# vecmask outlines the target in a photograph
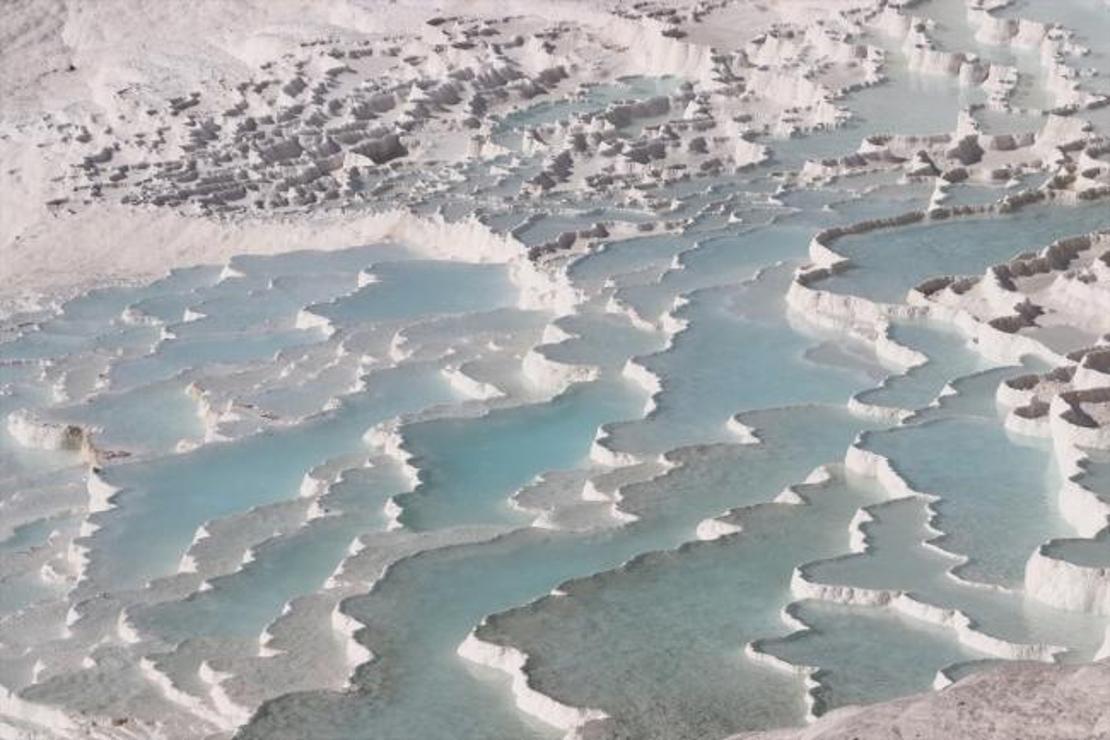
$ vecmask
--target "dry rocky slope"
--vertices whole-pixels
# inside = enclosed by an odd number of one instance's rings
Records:
[[[898,738],[902,740],[936,740],[958,738],[1025,740],[1057,739],[1082,740],[1110,737],[1110,665],[1106,661],[1089,665],[1064,667],[1039,664],[1019,664],[979,673],[938,692],[904,698],[866,707],[849,707],[831,712],[806,728],[739,735],[729,740],[862,740],[866,738]]]

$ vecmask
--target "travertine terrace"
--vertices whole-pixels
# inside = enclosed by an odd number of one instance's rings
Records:
[[[1086,738],[1110,735],[1110,83],[1110,6],[1103,0],[653,0],[642,2],[341,0],[11,0],[0,12],[0,738],[667,738]]]

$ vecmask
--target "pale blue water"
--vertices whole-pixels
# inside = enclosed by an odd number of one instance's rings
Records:
[[[690,322],[690,328],[675,338],[672,350],[645,358],[641,364],[661,377],[666,391],[653,414],[644,420],[614,428],[612,441],[617,449],[641,452],[662,452],[685,443],[721,441],[733,437],[724,425],[738,411],[806,403],[844,403],[862,382],[857,374],[845,369],[821,367],[806,359],[804,350],[817,343],[814,338],[793,330],[784,318],[782,293],[792,273],[788,266],[774,267],[759,279],[736,287],[700,290],[690,295],[691,303],[678,314]]]
[[[1050,207],[1028,207],[1015,214],[914,225],[895,230],[877,230],[862,235],[845,237],[835,242],[833,248],[852,262],[851,268],[821,283],[823,288],[836,292],[860,295],[873,300],[895,303],[904,300],[907,292],[931,275],[979,275],[990,265],[1007,260],[1023,252],[1038,249],[1061,237],[1083,234],[1103,228],[1110,224],[1110,211],[1100,205],[1086,205],[1072,208]]]
[[[187,438],[198,439],[203,436],[204,429],[196,401],[188,396],[184,382],[169,381],[135,388],[118,394],[105,394],[88,402],[63,409],[58,413],[69,421],[93,425],[105,430],[97,439],[99,444],[110,449],[115,448],[165,453],[173,451],[178,441]],[[124,427],[112,423],[118,417],[132,420]]]
[[[1064,539],[1053,541],[1047,549],[1048,553],[1054,557],[1081,565],[1090,568],[1105,568],[1110,566],[1110,543],[1105,529],[1098,537],[1091,539]]]
[[[644,395],[628,384],[607,382],[575,388],[550,403],[493,412],[482,419],[435,422],[415,425],[407,430],[407,449],[415,455],[414,463],[425,470],[419,487],[410,495],[399,496],[398,503],[405,508],[400,521],[416,530],[468,524],[521,523],[525,518],[507,508],[508,496],[543,471],[575,467],[585,462],[594,433],[602,422],[636,416],[644,404]]]
[[[813,493],[811,506],[765,505],[744,513],[742,536],[647,555],[609,572],[561,587],[570,595],[546,597],[525,608],[504,613],[484,631],[493,640],[526,647],[536,660],[535,680],[562,701],[604,709],[635,737],[697,738],[795,721],[801,711],[798,693],[799,679],[750,661],[740,652],[747,641],[783,631],[778,611],[791,600],[788,586],[792,563],[818,553],[839,551],[847,545],[847,524],[856,508],[876,496],[833,486]]]
[[[950,631],[893,612],[807,601],[801,603],[796,614],[814,629],[781,641],[764,644],[764,648],[773,655],[797,664],[821,666],[825,673],[818,695],[824,710],[846,705],[894,698],[929,686],[938,670],[955,663],[988,657],[953,641]]]
[[[922,353],[928,358],[925,364],[912,368],[908,372],[890,377],[880,387],[858,394],[860,400],[873,405],[907,409],[921,409],[933,402],[951,378],[985,369],[991,365],[968,345],[967,339],[954,329],[938,323],[922,322],[918,323],[898,322],[891,326],[890,335],[893,341]]]
[[[606,243],[603,248],[586,259],[576,261],[568,272],[576,284],[586,287],[600,288],[607,278],[615,275],[632,274],[654,266],[660,270],[665,269],[674,256],[694,245],[695,238],[667,234],[655,236],[646,236]]]
[[[819,562],[806,567],[806,574],[817,582],[906,591],[917,599],[941,608],[958,608],[974,620],[978,628],[990,635],[1018,643],[1068,645],[1078,648],[1076,657],[1089,660],[1099,646],[1109,620],[1105,617],[1069,612],[1042,605],[1021,595],[963,584],[950,577],[949,572],[961,562],[956,556],[944,555],[922,544],[936,535],[927,526],[931,515],[924,499],[910,498],[870,507],[869,511],[875,520],[865,526],[870,548],[865,553]]]
[[[519,146],[521,131],[563,121],[576,115],[602,111],[611,104],[621,101],[637,101],[670,94],[677,89],[682,80],[671,77],[653,78],[627,77],[610,84],[596,85],[588,88],[575,99],[551,102],[541,102],[526,106],[506,116],[498,125],[495,132],[495,140],[504,145]],[[568,80],[562,83],[569,87],[572,83]]]
[[[62,590],[57,584],[49,584],[38,578],[31,575],[11,577],[0,580],[0,606],[6,613],[16,612],[39,602],[58,597],[62,594]]]
[[[314,307],[313,311],[331,319],[341,325],[364,321],[369,317],[382,320],[467,312],[515,304],[517,293],[502,265],[472,265],[427,261],[374,264],[371,270],[381,281],[369,284],[347,297],[340,298],[334,303]]]
[[[212,589],[185,601],[174,601],[132,611],[132,622],[167,639],[183,640],[196,635],[256,637],[289,600],[320,588],[345,554],[349,544],[361,533],[386,528],[382,507],[387,496],[405,488],[396,471],[387,470],[380,472],[367,469],[365,474],[354,473],[329,495],[328,506],[341,512],[340,516],[329,516],[312,521],[295,533],[266,543],[254,552],[254,560],[236,573],[214,580]]]
[[[181,372],[206,364],[235,364],[270,361],[282,350],[300,345],[307,345],[319,339],[317,330],[302,330],[289,328],[264,333],[238,332],[212,336],[202,335],[195,338],[171,339],[159,345],[157,353],[119,362],[114,369],[113,378],[120,387],[130,387],[143,382],[169,381]]]
[[[807,159],[818,160],[846,155],[856,151],[864,139],[876,134],[935,134],[954,130],[961,109],[970,103],[982,101],[983,95],[979,91],[962,88],[954,78],[942,76],[920,76],[909,73],[903,55],[891,39],[878,35],[868,37],[867,41],[887,50],[890,62],[886,69],[887,81],[854,93],[842,104],[853,113],[853,118],[842,128],[816,133],[786,144],[774,145],[776,165],[798,166]]]
[[[1082,484],[1097,495],[1104,498],[1110,498],[1110,454],[1101,450],[1084,450],[1088,459],[1084,465],[1084,469],[1080,480]]]
[[[949,534],[940,542],[945,548],[972,558],[960,572],[968,578],[1004,585],[1020,584],[1028,555],[1042,542],[1069,532],[1056,509],[1055,487],[1059,478],[1052,461],[1050,446],[1042,440],[1008,435],[996,420],[959,417],[928,422],[870,436],[863,446],[890,458],[893,467],[917,490],[940,495],[938,528]],[[944,466],[936,465],[936,459],[944,459]]]
[[[370,378],[368,393],[351,398],[343,408],[327,417],[283,431],[268,432],[233,443],[206,447],[187,454],[118,468],[109,480],[127,490],[128,506],[121,510],[121,515],[108,518],[92,540],[96,551],[92,564],[111,584],[135,586],[153,577],[171,574],[198,526],[213,517],[296,496],[302,478],[316,463],[361,449],[360,435],[378,422],[408,411],[415,411],[432,404],[452,400],[456,396],[432,368],[421,371],[387,371]]]
[[[376,633],[370,639],[371,649],[380,657],[357,675],[363,693],[347,697],[319,696],[306,705],[299,700],[275,702],[243,737],[280,737],[294,723],[312,718],[314,737],[434,738],[547,737],[553,734],[506,710],[507,685],[458,660],[452,651],[489,607],[497,611],[539,596],[568,578],[611,568],[637,553],[677,546],[689,538],[696,521],[729,507],[762,501],[844,445],[860,426],[841,410],[816,407],[767,413],[751,421],[766,433],[766,445],[756,447],[731,446],[689,451],[690,464],[655,483],[642,484],[627,491],[643,522],[617,532],[577,537],[526,529],[493,544],[434,551],[395,565],[369,598],[355,600],[345,610],[368,623],[397,625],[400,629]],[[762,677],[785,690],[772,713],[779,721],[795,722],[801,711],[800,699],[789,692],[796,680],[756,668],[752,681]],[[800,426],[819,418],[826,422],[821,439],[803,442],[796,433]],[[490,710],[477,717],[466,708],[478,700]],[[571,631],[567,636],[579,641],[584,635]],[[723,562],[715,572],[728,571]],[[303,720],[290,720],[304,711]]]
[[[41,544],[58,523],[50,518],[44,518],[16,527],[11,534],[0,542],[0,548],[9,551],[23,550]]]
[[[1048,23],[1059,23],[1077,35],[1079,42],[1090,48],[1090,53],[1077,60],[1078,66],[1085,68],[1093,68],[1103,75],[1110,71],[1110,56],[1107,52],[1103,40],[1110,31],[1110,17],[1104,4],[1098,0],[1072,0],[1062,3],[1057,3],[1046,0],[1018,0],[1000,11],[1000,15],[1011,17],[1022,17]],[[1095,78],[1090,85],[1093,89],[1105,93],[1107,88],[1103,79]]]

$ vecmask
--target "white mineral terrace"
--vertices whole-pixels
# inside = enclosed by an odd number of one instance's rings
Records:
[[[1108,0],[326,0],[12,0],[0,15],[0,738],[447,740],[803,738],[1090,738],[1110,736],[1110,12]]]

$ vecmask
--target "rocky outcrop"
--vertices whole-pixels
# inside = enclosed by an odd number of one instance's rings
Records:
[[[1105,701],[1110,692],[1110,661],[1079,666],[1059,666],[1039,664],[1010,665],[977,673],[940,691],[917,695],[866,707],[847,707],[831,712],[808,727],[734,736],[731,740],[884,740],[888,738],[914,738],[918,740],[951,740],[955,738],[982,740],[1012,740],[1016,738],[1037,738],[1043,740],[1085,740],[1110,735],[1110,705]]]

